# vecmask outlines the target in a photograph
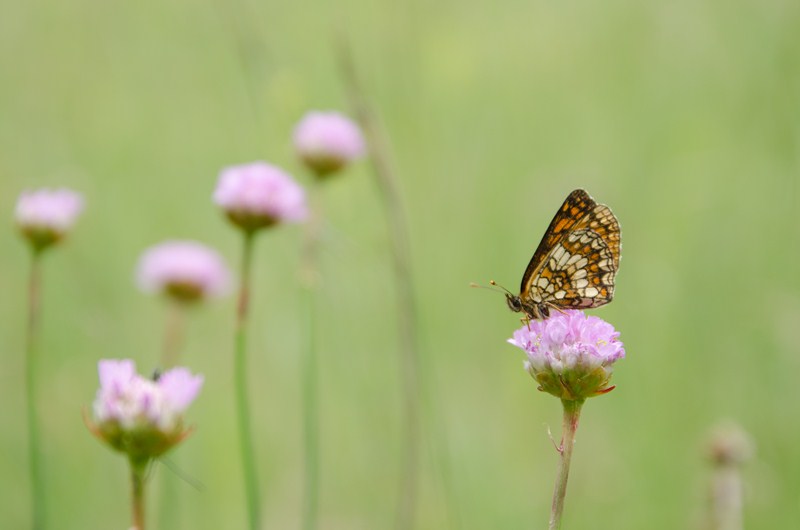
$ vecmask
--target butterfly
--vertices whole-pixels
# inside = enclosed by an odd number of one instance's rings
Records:
[[[615,275],[619,267],[621,242],[619,222],[608,206],[596,203],[583,189],[577,189],[570,193],[555,215],[531,259],[522,278],[519,296],[506,291],[507,306],[514,312],[525,312],[524,321],[548,318],[551,310],[594,308],[607,304],[613,299]]]

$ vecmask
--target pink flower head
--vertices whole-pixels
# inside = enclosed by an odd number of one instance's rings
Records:
[[[619,334],[612,325],[595,316],[587,316],[578,310],[569,310],[562,313],[557,312],[545,320],[535,320],[515,331],[512,338],[507,341],[523,350],[527,353],[526,369],[540,384],[540,389],[565,400],[581,400],[613,390],[608,384],[612,372],[612,366],[615,361],[625,356],[623,345],[618,339]]]
[[[198,242],[174,240],[161,243],[146,250],[139,260],[136,276],[139,287],[144,291],[150,293],[163,293],[179,301],[186,302],[198,301],[210,296],[219,296],[228,292],[230,281],[230,273],[219,254],[212,249]]]
[[[364,154],[364,140],[358,126],[346,116],[334,111],[327,112],[311,111],[306,114],[294,129],[293,138],[294,148],[301,159],[319,178],[336,172],[355,159],[361,158]]]
[[[203,384],[203,376],[193,375],[185,368],[175,368],[166,372],[155,380],[137,375],[133,360],[101,360],[98,364],[100,387],[93,405],[95,419],[98,423],[94,430],[98,436],[116,449],[134,456],[150,458],[158,456],[183,439],[186,434],[183,428],[183,413],[196,397]]]
[[[55,189],[43,189],[23,192],[19,197],[16,205],[15,218],[16,224],[23,235],[33,246],[37,250],[41,250],[58,242],[68,233],[77,217],[83,209],[84,203],[82,196],[78,193],[65,188]]]
[[[278,167],[262,162],[254,162],[249,164],[227,167],[222,170],[213,198],[216,204],[222,208],[233,223],[247,231],[252,231],[282,222],[298,222],[304,220],[307,215],[306,199],[303,188],[286,173]]]

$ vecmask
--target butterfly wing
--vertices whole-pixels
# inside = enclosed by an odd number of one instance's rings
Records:
[[[533,305],[546,304],[569,308],[588,308],[600,306],[612,301],[614,290],[614,278],[619,265],[620,253],[620,231],[618,221],[608,207],[597,203],[583,190],[575,190],[566,199],[552,221],[523,276],[520,298]]]

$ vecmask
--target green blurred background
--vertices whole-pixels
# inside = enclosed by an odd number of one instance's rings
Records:
[[[568,192],[579,186],[613,208],[623,227],[623,254],[614,303],[594,312],[619,328],[629,357],[616,366],[614,393],[587,403],[576,449],[565,514],[565,528],[661,529],[700,528],[709,478],[702,445],[709,428],[724,417],[737,420],[756,438],[757,456],[746,468],[746,519],[750,528],[791,528],[800,517],[800,293],[798,275],[800,231],[800,3],[788,0],[583,1],[412,2],[101,1],[3,0],[0,23],[0,209],[8,220],[0,235],[0,422],[0,511],[3,528],[27,528],[29,515],[23,380],[25,249],[10,223],[17,194],[27,187],[67,185],[85,193],[89,205],[69,241],[46,259],[41,402],[53,528],[128,528],[127,464],[89,435],[80,418],[97,391],[96,360],[132,356],[148,372],[159,357],[165,305],[138,292],[131,277],[140,251],[166,238],[195,238],[218,248],[235,266],[240,241],[209,200],[221,166],[266,158],[310,182],[290,150],[290,130],[307,109],[348,108],[330,44],[337,27],[348,33],[367,91],[391,140],[409,217],[425,374],[436,404],[427,411],[418,529],[544,528],[557,460],[546,431],[560,428],[560,403],[539,392],[522,368],[522,353],[504,342],[519,323],[500,295],[468,288],[468,282],[493,279],[513,289],[551,217]],[[321,296],[322,528],[379,529],[392,527],[400,452],[402,413],[391,261],[382,204],[368,165],[362,163],[324,188],[327,223]],[[302,228],[285,226],[259,238],[250,364],[266,528],[298,529],[302,490],[300,360],[305,330],[297,271]],[[204,484],[203,492],[181,483],[180,529],[244,528],[245,514],[233,415],[232,378],[233,299],[228,297],[192,312],[183,362],[208,377],[202,394],[188,414],[197,432],[173,455],[182,470]],[[153,519],[158,511],[155,489],[150,497]]]

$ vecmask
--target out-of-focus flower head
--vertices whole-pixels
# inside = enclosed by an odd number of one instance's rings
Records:
[[[737,467],[752,459],[755,453],[755,444],[751,435],[739,424],[731,420],[726,420],[714,426],[710,433],[708,441],[708,456],[712,463],[719,467]]]
[[[139,259],[136,273],[137,283],[142,290],[149,293],[161,293],[181,302],[196,302],[212,296],[219,296],[227,293],[230,285],[230,273],[220,255],[212,249],[196,241],[176,240],[161,243],[146,250]]]
[[[613,389],[609,384],[614,361],[625,357],[624,345],[618,340],[619,334],[612,325],[595,316],[587,316],[580,311],[569,310],[562,313],[558,312],[543,320],[535,320],[515,331],[512,338],[508,342],[524,350],[527,354],[526,369],[540,384],[540,389],[564,400],[581,400],[607,392]]]
[[[254,162],[247,164],[227,167],[221,171],[218,183],[213,195],[214,202],[221,207],[233,223],[246,231],[251,232],[283,222],[298,222],[304,220],[308,214],[304,189],[281,169],[265,162]]]
[[[294,147],[299,157],[314,173],[317,177],[322,178],[337,172],[351,162],[363,156],[365,149],[363,136],[358,126],[351,120],[345,116],[335,111],[324,112],[318,111],[311,111],[306,114],[296,126],[293,135]]]
[[[100,387],[93,405],[95,423],[89,425],[93,433],[112,447],[136,460],[144,460],[162,455],[188,435],[188,431],[184,429],[183,414],[197,395],[203,384],[203,376],[191,374],[188,369],[180,367],[172,369],[153,379],[143,377],[137,374],[134,362],[130,360],[101,360],[98,364]]]
[[[65,188],[55,189],[44,189],[23,192],[18,199],[15,212],[15,221],[19,230],[37,252],[42,250],[62,240],[68,233],[84,206],[83,198],[79,193]]]

